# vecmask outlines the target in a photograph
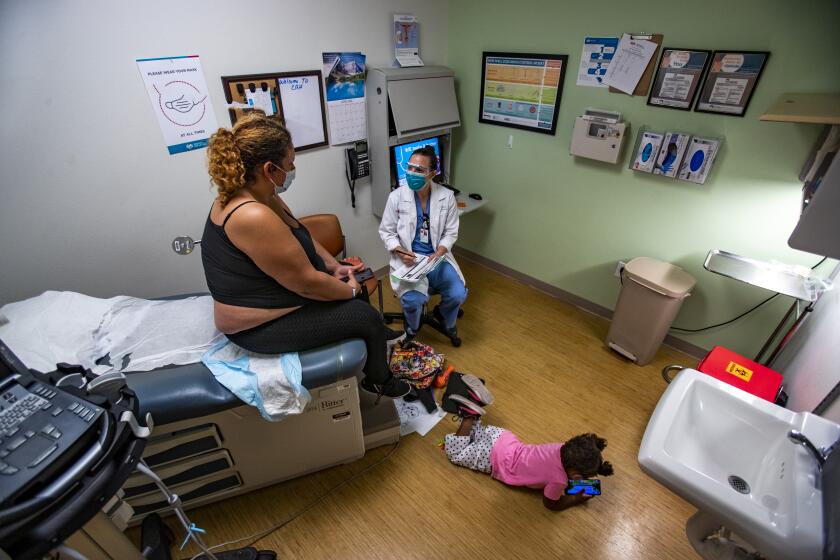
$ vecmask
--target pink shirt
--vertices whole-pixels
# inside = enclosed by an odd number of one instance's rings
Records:
[[[544,496],[552,500],[558,500],[563,496],[568,482],[568,478],[562,464],[560,452],[563,443],[553,443],[536,445],[524,444],[511,431],[504,431],[492,447],[491,453],[492,477],[512,486],[524,486],[543,489]]]

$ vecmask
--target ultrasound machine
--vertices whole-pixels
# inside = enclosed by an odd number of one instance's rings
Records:
[[[137,421],[138,403],[133,392],[127,388],[122,374],[94,377],[80,367],[60,364],[55,372],[44,374],[29,370],[0,340],[0,555],[22,560],[39,558],[55,548],[92,518],[119,489],[140,460],[150,429]]]

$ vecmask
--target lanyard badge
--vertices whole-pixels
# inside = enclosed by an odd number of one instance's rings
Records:
[[[425,214],[422,216],[422,220],[420,230],[420,243],[430,243],[429,226],[429,216]]]

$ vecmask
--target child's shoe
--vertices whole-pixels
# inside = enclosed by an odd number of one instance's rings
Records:
[[[485,409],[470,399],[461,395],[456,394],[449,397],[452,400],[458,403],[459,413],[460,416],[482,416],[486,414]]]
[[[472,374],[463,374],[461,379],[467,387],[471,397],[479,403],[483,405],[488,405],[494,403],[494,398],[492,394],[483,382],[476,376]]]

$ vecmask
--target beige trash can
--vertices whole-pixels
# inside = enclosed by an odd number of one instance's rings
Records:
[[[639,257],[627,262],[622,274],[623,282],[606,341],[610,348],[641,365],[649,363],[654,357],[683,302],[695,284],[695,279],[680,268],[671,264],[646,257]]]

